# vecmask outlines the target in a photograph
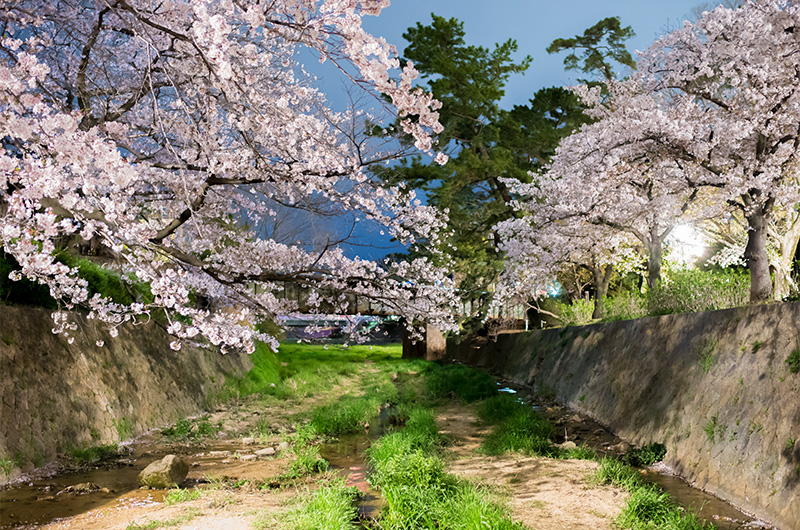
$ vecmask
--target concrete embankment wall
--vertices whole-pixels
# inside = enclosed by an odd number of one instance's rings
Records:
[[[171,423],[180,418],[201,413],[209,404],[208,399],[224,385],[226,375],[242,375],[252,366],[246,354],[220,354],[216,349],[184,344],[180,352],[169,349],[170,338],[163,329],[154,323],[121,326],[117,337],[113,339],[100,323],[75,315],[79,326],[70,345],[65,337],[52,334],[53,323],[48,310],[0,305],[0,457],[4,462],[4,470],[0,474],[0,483],[12,480],[22,472],[51,461],[73,448],[108,444],[130,438],[151,428]]]
[[[448,343],[448,356],[488,368],[517,383],[525,385],[591,416],[624,439],[638,445],[654,442],[666,443],[668,451],[664,462],[692,483],[786,530],[800,530],[800,374],[792,374],[785,360],[800,347],[800,303],[787,303],[694,314],[682,314],[567,328],[502,335],[495,341],[478,338]]]

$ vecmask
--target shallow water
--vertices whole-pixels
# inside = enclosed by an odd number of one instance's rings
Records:
[[[673,475],[654,472],[649,472],[642,477],[646,480],[659,486],[677,502],[686,508],[687,512],[697,514],[700,519],[714,524],[721,530],[729,530],[749,528],[764,528],[766,527],[728,503],[712,495],[691,486],[679,477]]]

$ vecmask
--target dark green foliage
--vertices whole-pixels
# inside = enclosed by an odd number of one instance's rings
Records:
[[[785,361],[790,372],[796,374],[800,372],[800,347],[797,347],[788,357]]]
[[[131,278],[124,278],[119,274],[85,258],[78,258],[66,252],[60,252],[57,256],[58,260],[72,268],[77,268],[79,276],[88,282],[90,297],[97,294],[110,299],[116,303],[129,305],[136,302],[145,303],[152,303],[154,299],[148,284],[136,281]]]
[[[18,271],[22,269],[12,255],[0,250],[0,303],[16,305],[26,305],[43,307],[49,309],[54,309],[58,306],[56,302],[50,295],[49,288],[34,281],[29,280],[24,277],[19,281],[13,281],[9,278],[9,274],[14,271]]]
[[[661,461],[666,454],[666,446],[661,443],[650,443],[641,448],[635,448],[628,451],[624,456],[622,460],[628,465],[636,467],[645,467]]]
[[[418,158],[379,173],[381,178],[391,184],[402,181],[425,193],[431,205],[448,212],[448,227],[452,236],[439,249],[454,259],[454,275],[459,278],[459,288],[463,298],[472,302],[481,321],[490,284],[496,279],[502,267],[502,255],[498,250],[492,226],[515,215],[510,203],[513,197],[502,178],[530,182],[529,171],[540,167],[549,160],[561,138],[569,134],[585,120],[578,100],[571,92],[558,88],[546,89],[536,93],[529,106],[517,106],[510,112],[499,107],[506,85],[512,75],[524,73],[532,63],[529,55],[515,61],[517,43],[510,39],[491,48],[467,44],[462,22],[433,15],[430,25],[418,23],[403,35],[409,44],[404,51],[405,59],[412,61],[434,97],[443,103],[439,118],[444,129],[436,138],[438,146],[449,151],[450,161],[444,166],[424,162]],[[422,251],[429,259],[438,260],[437,254]]]
[[[175,424],[161,430],[161,434],[171,442],[182,441],[198,440],[215,436],[219,430],[219,425],[215,426],[207,418],[193,419],[180,419]]]
[[[619,17],[609,17],[599,21],[593,26],[585,30],[582,35],[571,38],[561,38],[554,40],[548,47],[546,51],[550,54],[568,50],[571,52],[564,58],[565,70],[577,70],[594,78],[593,81],[604,81],[616,78],[613,69],[615,62],[629,67],[633,69],[636,65],[631,54],[625,47],[624,41],[636,35],[630,26],[622,27]],[[583,83],[587,83],[592,80],[578,79]]]
[[[73,462],[79,465],[92,465],[116,457],[119,453],[119,449],[117,444],[109,444],[107,445],[100,445],[88,447],[76,447],[69,450],[68,455]]]
[[[430,396],[436,399],[448,397],[453,397],[468,402],[472,402],[492,396],[497,393],[497,385],[492,376],[482,370],[464,365],[432,365],[426,375],[426,389]]]

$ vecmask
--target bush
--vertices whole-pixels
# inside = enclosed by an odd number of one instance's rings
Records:
[[[426,388],[428,393],[432,398],[437,399],[451,396],[466,402],[472,402],[492,396],[497,393],[497,384],[493,377],[483,370],[463,365],[434,365],[430,367],[426,377]]]
[[[656,315],[691,312],[698,312],[725,309],[747,305],[749,300],[750,280],[748,273],[729,269],[710,271],[704,271],[693,269],[678,269],[670,272],[663,282],[648,293],[647,300],[649,314]]]
[[[574,326],[587,324],[593,322],[592,316],[594,309],[594,301],[581,298],[570,303],[559,302],[556,304],[555,311],[562,319],[562,325],[567,326]]]

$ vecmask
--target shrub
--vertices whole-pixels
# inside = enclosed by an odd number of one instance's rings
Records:
[[[426,375],[426,388],[429,395],[433,398],[437,399],[451,396],[466,402],[472,402],[492,396],[497,393],[497,384],[493,377],[483,370],[463,365],[434,365],[430,366]]]
[[[729,269],[710,271],[705,271],[694,269],[679,269],[670,271],[668,277],[660,284],[647,293],[648,312],[652,315],[709,311],[744,306],[749,302],[750,279],[747,273]]]

